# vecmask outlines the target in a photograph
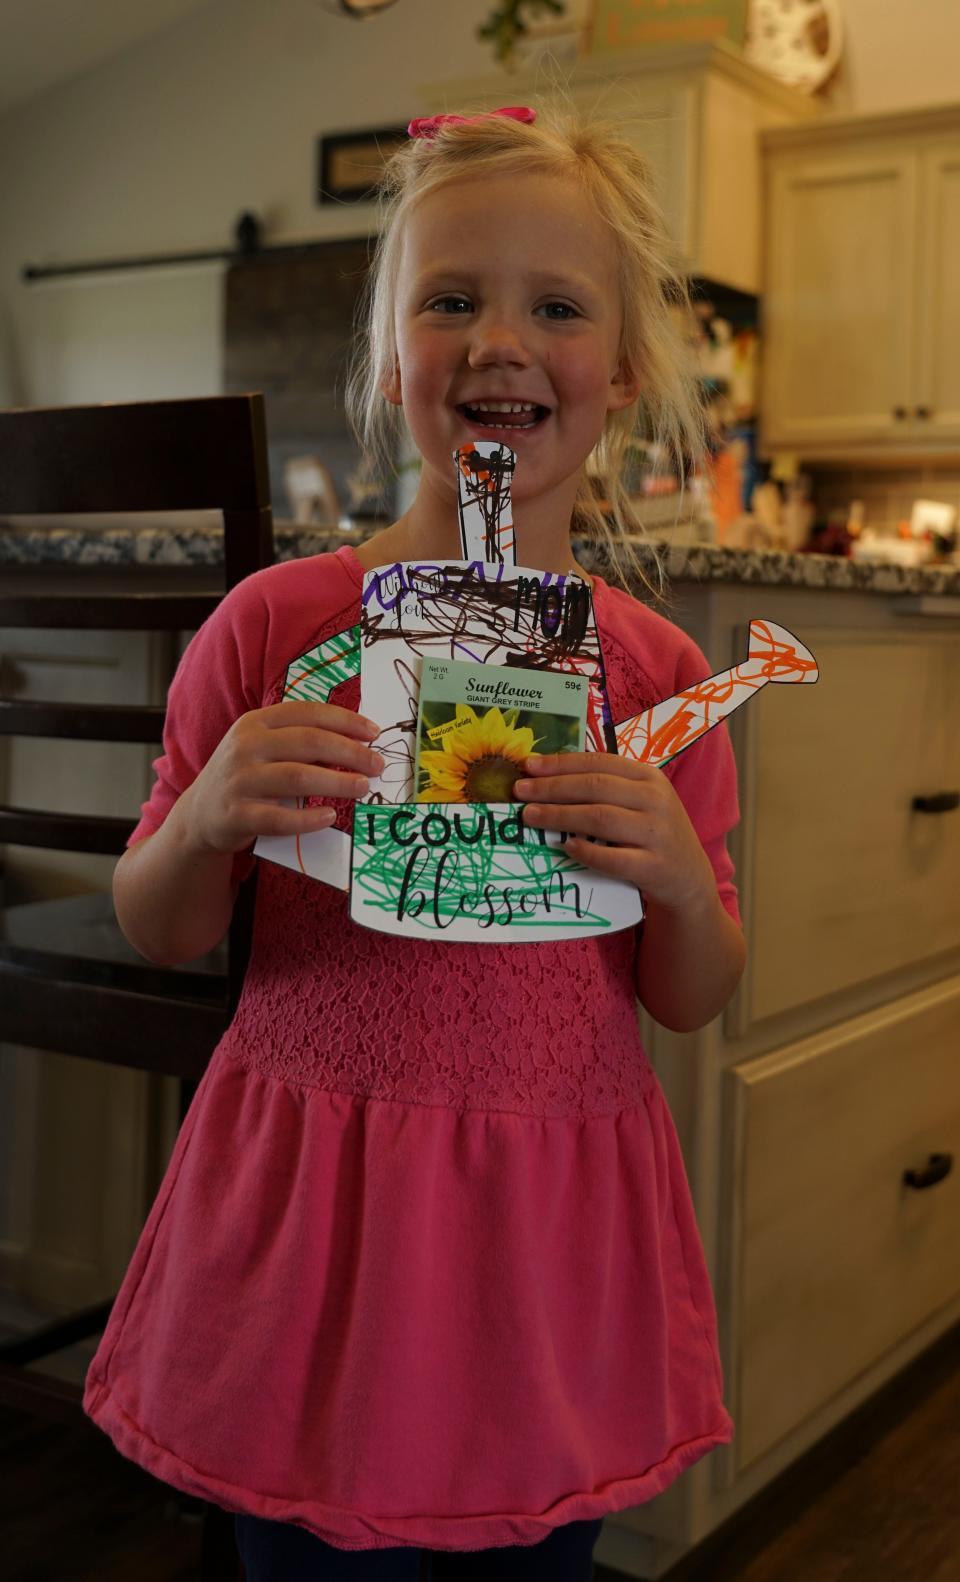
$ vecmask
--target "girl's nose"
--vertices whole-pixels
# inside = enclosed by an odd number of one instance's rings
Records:
[[[477,368],[485,366],[507,364],[519,366],[530,366],[531,355],[520,327],[505,315],[479,317],[473,327],[468,356],[470,366]]]

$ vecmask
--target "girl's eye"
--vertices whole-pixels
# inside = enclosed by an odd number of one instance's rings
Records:
[[[461,295],[452,294],[437,299],[430,304],[431,311],[439,312],[445,314],[456,314],[465,310],[469,312],[471,305],[469,299]]]
[[[577,310],[567,303],[560,301],[545,303],[538,311],[545,313],[547,317],[562,322],[577,316]]]

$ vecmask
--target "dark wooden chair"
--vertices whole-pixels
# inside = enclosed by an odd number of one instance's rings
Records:
[[[263,396],[252,394],[201,399],[0,412],[0,516],[216,510],[223,512],[225,590],[274,559]],[[155,967],[132,954],[119,932],[108,897],[91,909],[89,896],[10,907],[0,915],[0,1039],[13,1044],[173,1076],[180,1080],[180,1124],[237,1002],[249,949],[256,874],[242,886],[227,940],[202,971]],[[0,594],[0,627],[191,632],[199,626],[223,595],[179,591],[88,593],[80,583],[70,593],[19,592],[12,576]],[[49,1417],[84,1423],[81,1388],[29,1365],[104,1329],[113,1298],[0,1345],[0,1404]],[[160,744],[165,708],[0,700],[0,734]],[[62,813],[0,806],[0,843],[120,856],[135,820]],[[232,1517],[214,1504],[194,1502],[203,1514],[202,1577],[205,1582],[235,1582],[243,1573],[234,1546]],[[118,941],[115,953],[102,945],[107,917]],[[97,950],[83,937],[98,928]]]

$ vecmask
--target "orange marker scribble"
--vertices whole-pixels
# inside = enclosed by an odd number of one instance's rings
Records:
[[[489,508],[485,502],[481,502],[481,496],[493,501],[493,510],[499,514],[499,506],[501,499],[505,500],[507,492],[502,467],[486,467],[477,464],[481,453],[475,444],[468,443],[457,448],[456,459],[459,472],[469,485],[469,491],[475,501],[481,504],[481,510],[485,517]],[[495,520],[492,524],[494,541],[499,552],[512,552],[515,546],[513,524],[507,511],[505,520]],[[489,535],[491,523],[485,520],[485,533]],[[461,506],[465,503],[461,487]]]
[[[814,657],[790,632],[768,621],[751,620],[747,660],[691,686],[615,727],[619,754],[657,767],[676,756],[770,681],[780,683],[815,682],[819,674]]]

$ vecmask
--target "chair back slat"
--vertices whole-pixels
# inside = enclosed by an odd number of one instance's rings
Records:
[[[269,507],[270,493],[262,394],[254,394],[74,407],[0,410],[0,515],[217,510],[245,513]]]
[[[12,735],[80,740],[161,743],[165,712],[164,706],[99,705],[0,700],[0,736]]]
[[[0,1359],[0,1404],[13,1411],[36,1416],[68,1426],[76,1427],[82,1423],[87,1423],[92,1431],[101,1432],[82,1411],[83,1387],[51,1374],[41,1373]]]
[[[23,1366],[45,1356],[54,1350],[60,1350],[88,1337],[96,1329],[102,1329],[108,1321],[113,1302],[101,1302],[63,1318],[54,1319],[42,1324],[28,1334],[0,1342],[0,1359]]]
[[[198,971],[188,967],[159,967],[141,958],[140,962],[116,959],[112,954],[85,959],[84,982],[94,986],[198,1003],[222,1009],[227,1005],[226,982],[227,952],[225,948],[212,954],[223,958],[219,971]],[[16,943],[20,929],[13,926],[13,940],[0,937],[0,960],[7,966],[30,975],[39,983],[40,979],[69,980],[75,973],[75,957],[61,951]]]
[[[227,1006],[157,996],[85,983],[31,977],[0,958],[0,1001],[3,1005],[3,1037],[11,1043],[65,1052],[76,1057],[200,1081],[216,1043],[227,1029],[231,1012]],[[64,1049],[64,1028],[69,1028],[69,1046]]]
[[[236,510],[224,510],[224,534],[226,585],[229,589],[257,570],[272,563],[274,556],[273,523],[272,512],[268,504],[255,513]]]
[[[131,592],[119,594],[92,595],[80,594],[45,595],[11,594],[0,596],[0,627],[60,630],[118,630],[193,631],[210,615],[220,601],[220,595],[179,593],[165,594]]]
[[[65,814],[0,805],[0,844],[13,844],[77,852],[122,855],[127,840],[138,820],[100,815]]]

